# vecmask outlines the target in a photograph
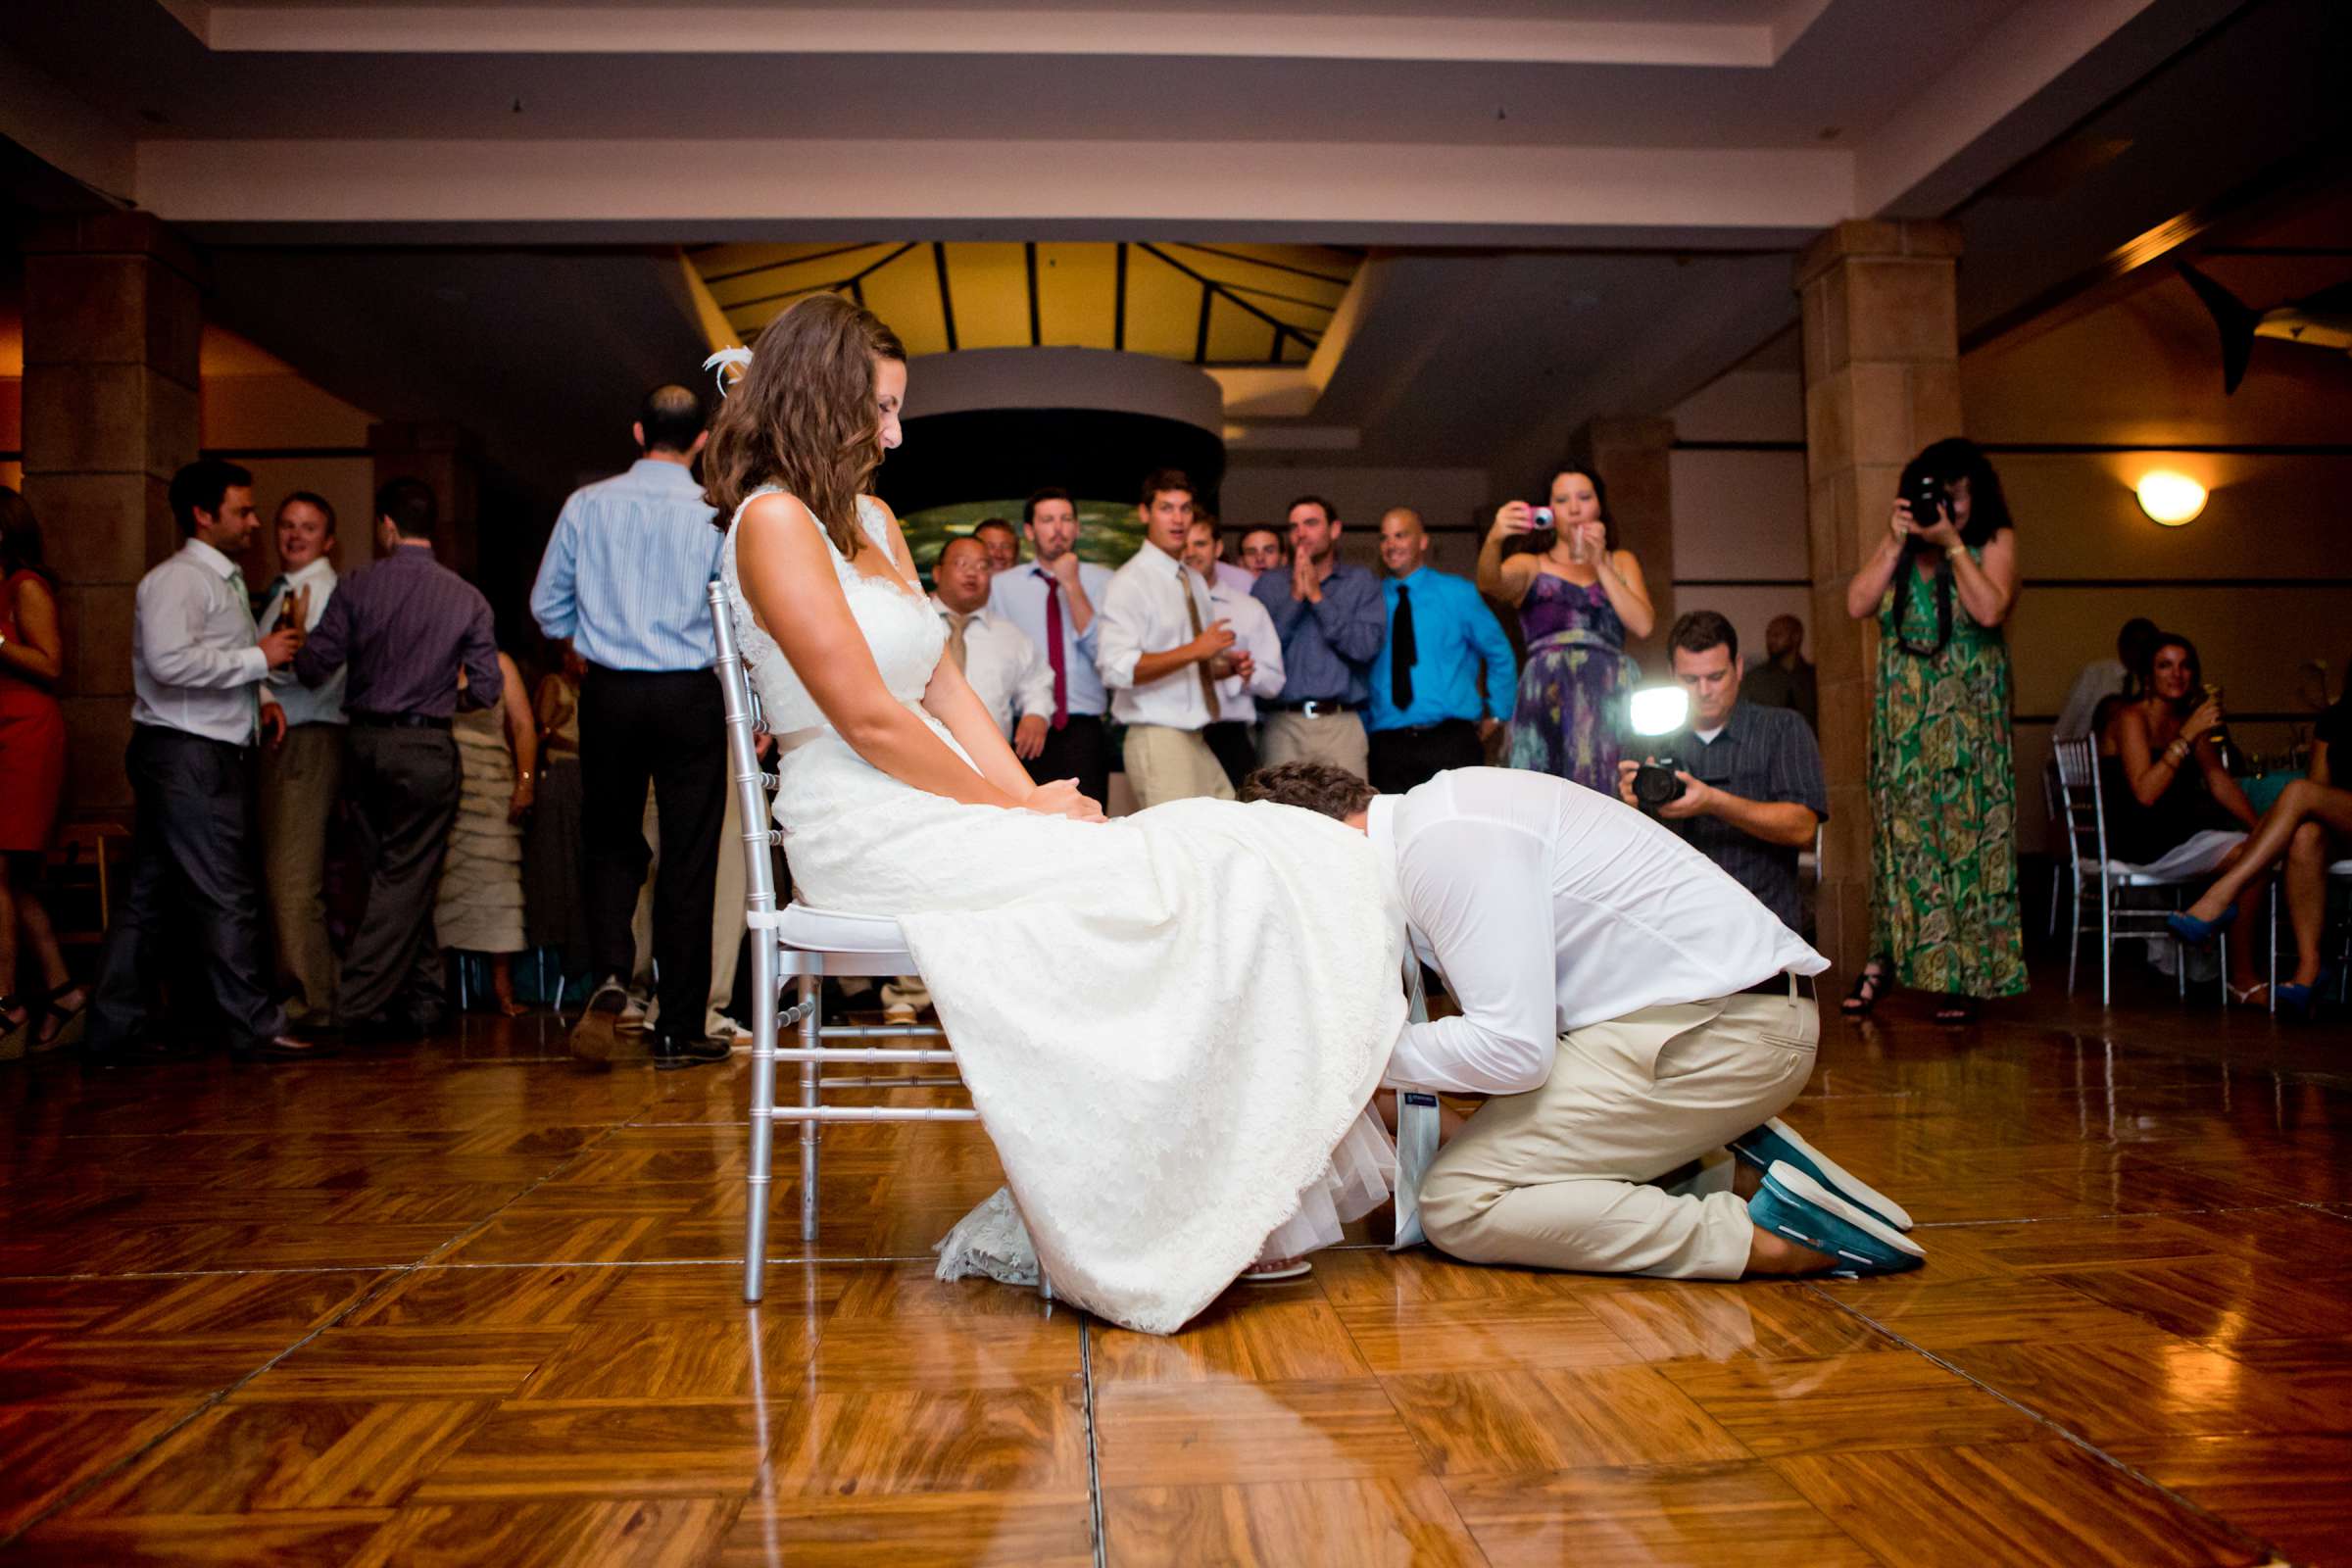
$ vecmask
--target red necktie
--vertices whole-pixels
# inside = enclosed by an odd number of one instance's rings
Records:
[[[1054,712],[1050,727],[1057,732],[1065,727],[1068,714],[1067,702],[1067,671],[1062,613],[1058,580],[1043,568],[1035,568],[1048,585],[1045,627],[1048,656],[1054,678]]]

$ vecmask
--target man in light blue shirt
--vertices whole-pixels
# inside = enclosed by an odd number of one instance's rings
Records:
[[[1074,502],[1066,490],[1047,487],[1032,495],[1024,505],[1024,530],[1035,554],[1032,562],[998,572],[991,583],[989,611],[1013,622],[1046,655],[1054,679],[1054,698],[1044,750],[1025,762],[1034,781],[1075,778],[1083,794],[1099,802],[1107,796],[1108,757],[1103,718],[1109,700],[1097,668],[1098,610],[1114,574],[1108,566],[1080,563],[1076,551],[1080,528]]]
[[[1502,627],[1470,581],[1426,566],[1429,540],[1418,514],[1400,507],[1383,514],[1379,548],[1390,577],[1383,583],[1388,633],[1370,668],[1369,781],[1383,794],[1402,794],[1448,768],[1485,766],[1487,740],[1502,725],[1515,692],[1516,662]]]
[[[632,432],[643,454],[625,473],[575,491],[559,517],[532,593],[531,611],[546,636],[569,639],[587,663],[579,700],[582,818],[590,940],[597,984],[570,1043],[581,1058],[608,1063],[618,1054],[617,1030],[635,956],[629,922],[653,854],[642,830],[648,785],[653,787],[662,853],[655,883],[653,950],[660,976],[656,1063],[666,1068],[726,1059],[730,1047],[704,1034],[711,968],[711,923],[726,793],[723,712],[707,594],[724,538],[691,469],[707,439],[702,399],[691,388],[666,384],[648,393]]]

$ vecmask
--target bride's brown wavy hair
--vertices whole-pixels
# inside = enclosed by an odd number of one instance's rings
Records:
[[[750,366],[722,402],[704,458],[707,502],[717,509],[714,520],[723,531],[745,499],[761,485],[778,485],[808,508],[845,558],[854,559],[866,539],[857,520],[857,500],[884,459],[874,372],[878,358],[905,363],[906,353],[899,337],[873,314],[839,294],[823,293],[799,300],[774,318],[757,337]]]

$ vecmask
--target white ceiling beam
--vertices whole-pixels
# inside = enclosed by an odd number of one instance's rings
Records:
[[[1781,231],[1817,229],[1852,215],[1852,155],[1838,150],[1707,150],[1243,142],[860,141],[674,141],[651,159],[641,141],[219,141],[156,139],[138,145],[137,200],[167,220],[190,223],[404,223],[853,220],[884,229],[977,219],[1015,222],[1108,219],[1132,225],[1192,221],[1415,227],[1546,236],[1585,226]]]
[[[243,6],[173,0],[174,12],[215,50],[243,52],[505,53],[938,54],[1231,57],[1769,68],[1822,9],[1823,0],[1803,0],[1763,22],[1673,23],[1457,16],[1433,6],[1430,15],[1301,13],[1267,9],[1213,12],[1112,8],[1078,10],[686,5],[543,6],[297,5]]]

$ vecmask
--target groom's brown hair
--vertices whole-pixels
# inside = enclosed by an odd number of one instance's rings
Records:
[[[1328,764],[1311,761],[1297,761],[1253,770],[1243,782],[1238,798],[1244,802],[1270,802],[1313,810],[1342,821],[1366,808],[1377,793],[1363,778]]]

